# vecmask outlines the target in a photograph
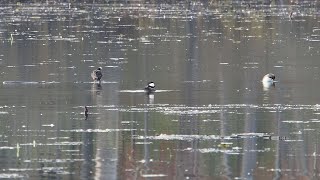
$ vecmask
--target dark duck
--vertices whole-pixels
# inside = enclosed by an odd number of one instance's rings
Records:
[[[88,110],[87,106],[84,107],[84,111],[85,119],[89,118],[88,117]]]
[[[101,81],[102,75],[103,77],[101,70],[103,69],[100,67],[98,68],[91,73],[91,76],[94,81],[99,83],[100,85]]]

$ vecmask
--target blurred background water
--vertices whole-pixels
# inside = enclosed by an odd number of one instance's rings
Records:
[[[0,7],[0,128],[0,178],[39,179],[43,178],[64,179],[297,179],[319,179],[319,173],[319,107],[320,95],[319,50],[320,34],[318,1],[191,1],[187,3],[176,2],[171,4],[136,1],[124,1],[120,3],[103,3],[99,1],[88,3],[47,3],[2,3]],[[261,82],[262,77],[269,72],[275,73],[277,82],[274,87],[264,88]],[[89,74],[98,67],[102,67],[103,77],[100,85],[93,82]],[[147,96],[142,89],[150,80],[155,82],[157,90],[153,96]],[[84,105],[89,109],[88,119],[84,118]]]

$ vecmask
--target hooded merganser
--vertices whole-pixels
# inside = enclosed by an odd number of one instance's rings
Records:
[[[145,89],[146,93],[150,94],[156,91],[154,82],[150,82],[146,85],[148,86],[145,86],[144,91]]]
[[[267,74],[263,77],[262,82],[265,83],[269,82],[270,83],[274,83],[275,77],[276,76],[272,73],[269,73]]]
[[[269,89],[270,87],[274,87],[275,85],[275,75],[271,73],[266,74],[263,78],[262,81],[264,88]]]

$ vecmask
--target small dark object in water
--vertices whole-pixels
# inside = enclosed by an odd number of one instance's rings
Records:
[[[85,108],[84,115],[85,113],[85,119],[89,118],[88,117],[88,110],[87,106],[83,107]]]
[[[149,82],[147,86],[146,85],[144,89],[148,95],[149,94],[156,92],[154,91],[156,91],[154,82]]]
[[[265,135],[264,134],[263,139],[268,140],[286,140],[287,139],[286,136],[275,136],[269,135]]]
[[[292,21],[293,18],[293,11],[291,11],[289,17]]]
[[[103,76],[101,70],[103,69],[100,67],[98,68],[91,73],[91,75],[92,79],[96,82],[97,80],[99,83],[100,84],[102,76]]]

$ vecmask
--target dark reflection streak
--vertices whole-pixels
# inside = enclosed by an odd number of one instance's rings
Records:
[[[283,152],[285,148],[281,146],[285,146],[286,145],[282,142],[284,141],[276,141],[275,156],[275,169],[281,169],[281,161],[279,161],[285,157],[282,157],[282,155],[285,155],[285,152],[281,153],[281,149]],[[279,137],[283,136],[283,129],[281,127],[281,115],[279,111],[277,111],[276,116],[277,124],[276,129],[277,127]],[[273,179],[278,179],[282,176],[281,175],[280,171],[275,171],[275,178]]]
[[[223,106],[222,107],[220,110],[220,133],[221,137],[225,137],[227,134],[227,124],[226,112],[227,112]],[[228,153],[223,153],[223,166],[225,174],[224,176],[228,179],[231,179],[231,174],[232,176],[231,169],[229,163],[230,163],[229,160],[230,155],[226,154]],[[225,101],[225,93],[227,92],[225,87],[225,83],[221,83],[221,84],[219,87],[219,92],[220,104],[226,104]],[[223,71],[222,72],[220,68],[217,70],[219,70],[218,74],[219,80],[220,82],[224,82],[224,78]]]
[[[96,137],[97,147],[95,159],[100,159],[96,161],[95,178],[99,179],[99,178],[103,179],[107,176],[111,180],[119,178],[119,164],[121,164],[119,161],[119,156],[121,148],[121,133],[119,132],[111,132],[109,133],[98,133]],[[103,91],[101,91],[101,95],[97,95],[96,103],[98,107],[99,119],[97,119],[97,128],[104,129],[119,129],[121,124],[119,120],[119,111],[111,111],[104,109],[104,105],[111,105],[117,107],[119,103],[119,84],[117,83],[115,84],[103,84]],[[112,81],[120,82],[120,72],[117,68],[113,70],[107,71],[105,77],[108,78],[107,81],[110,81],[112,76],[115,79]],[[122,57],[121,52],[117,51],[113,56],[118,57]],[[115,48],[119,49],[120,47],[116,46]]]
[[[256,167],[257,161],[257,138],[246,138],[244,139],[243,148],[243,152],[241,176],[244,179],[251,179],[253,178],[253,174],[252,174]],[[257,100],[252,98],[254,97],[258,97],[257,93],[260,91],[255,87],[259,87],[254,85],[253,86],[254,79],[257,75],[258,74],[252,74],[257,72],[245,72],[245,76],[244,78],[245,80],[243,84],[244,87],[251,90],[252,91],[244,91],[244,97],[242,101],[246,104],[251,104]],[[244,133],[257,133],[258,129],[257,118],[257,113],[256,109],[252,109],[252,108],[247,106],[244,110],[245,117],[244,118]]]
[[[199,80],[199,70],[198,47],[199,43],[198,41],[196,23],[196,19],[192,18],[190,21],[186,21],[186,33],[189,37],[186,43],[187,44],[186,65],[185,76],[187,81],[195,81]],[[198,176],[199,168],[198,159],[198,155],[197,151],[184,151],[182,152],[177,152],[177,178],[180,179],[183,177],[194,177]],[[181,115],[179,119],[179,134],[186,135],[199,135],[199,122],[196,116]],[[186,83],[184,92],[185,91],[183,99],[187,102],[183,103],[188,106],[192,106],[194,104],[198,104],[194,101],[199,100],[194,93],[196,93],[195,87],[196,83]],[[191,142],[181,141],[178,142],[178,149],[182,150],[190,147],[194,150],[198,149],[198,145],[199,141],[197,140]]]
[[[306,156],[308,154],[306,148],[310,148],[308,146],[309,144],[305,141],[300,141],[296,143],[298,147],[295,151],[297,151],[297,152],[295,160],[300,163],[298,167],[300,166],[302,174],[307,177],[308,175],[308,158],[310,157]],[[305,134],[305,133],[301,130],[305,128],[302,125],[302,123],[296,123],[297,128],[295,129],[298,129],[302,131],[297,137],[299,138],[297,139],[306,139],[308,138],[304,138]],[[293,118],[297,120],[301,119],[305,119],[302,117],[301,118],[302,114],[301,113],[296,111],[294,114],[295,118]]]
[[[82,151],[84,161],[83,162],[81,166],[80,177],[82,179],[88,179],[88,178],[93,176],[92,171],[93,173],[94,161],[91,159],[93,159],[94,149],[93,142],[94,138],[93,133],[82,133],[82,138],[83,142]],[[94,118],[89,118],[88,120],[83,122],[83,129],[85,130],[90,129],[94,129],[95,123],[92,121],[90,121]]]
[[[144,166],[145,168],[143,174],[149,174],[150,169],[149,165],[150,161],[149,149],[150,149],[147,138],[148,137],[148,133],[149,129],[148,124],[150,116],[149,113],[149,109],[147,105],[146,105],[147,107],[145,108],[144,115],[144,161],[145,159]],[[146,99],[145,104],[148,104],[149,102],[149,96],[147,96]]]
[[[94,176],[94,170],[95,164],[93,160],[94,158],[94,143],[93,145],[94,139],[94,134],[92,133],[87,132],[82,134],[83,143],[82,150],[84,162],[82,164],[80,174],[81,179],[87,179]],[[99,84],[93,83],[91,86],[91,93],[92,100],[91,98],[92,104],[94,101],[95,105],[99,101],[97,99],[101,98],[101,94],[102,86]],[[85,120],[83,124],[83,128],[84,130],[91,129],[95,129],[96,127],[96,122],[95,117],[91,114],[86,121]],[[89,112],[92,113],[92,110]]]
[[[270,18],[269,16],[265,16],[265,24],[266,28],[263,28],[268,32],[264,33],[266,34],[265,49],[264,47],[265,51],[265,68],[266,72],[264,72],[265,74],[270,72],[269,69],[269,61],[270,57],[269,59],[270,52],[269,47],[271,46],[273,39],[269,39],[273,37],[272,35],[272,31],[268,30],[271,28],[271,23],[269,22]]]
[[[93,94],[93,99],[96,99],[98,97],[94,97],[97,95],[98,96],[102,95],[101,94],[102,87],[101,84],[97,83],[93,83],[91,87],[91,90]]]
[[[131,145],[130,149],[131,151],[129,152],[130,158],[132,162],[128,162],[134,164],[136,163],[132,161],[136,160],[135,159],[136,145],[135,147],[136,139],[133,137],[135,137],[137,133],[136,132],[138,131],[132,130],[131,133],[131,138],[130,138],[131,140],[130,147]],[[131,129],[136,129],[135,117],[133,112],[131,112],[130,115],[130,123],[131,125],[130,124]],[[138,177],[139,172],[138,172],[140,167],[136,167],[136,169],[134,169],[133,174],[131,177],[135,177],[132,179],[137,179]],[[133,102],[133,96],[130,96],[130,102]],[[134,166],[133,168],[135,168]]]
[[[256,138],[246,138],[245,140],[244,138],[244,143],[243,148],[244,150],[242,162],[242,166],[241,164],[242,170],[241,175],[243,179],[252,179],[252,173],[256,165],[257,156],[256,149]],[[246,116],[245,119],[245,126],[244,131],[247,133],[253,132],[257,132],[256,121],[257,120],[255,114],[257,112],[253,112],[254,110],[247,108],[245,111]]]
[[[310,147],[307,141],[300,141],[296,143],[296,147],[293,152],[294,156],[293,160],[296,162],[292,163],[289,162],[290,166],[289,168],[296,169],[300,168],[299,169],[303,176],[308,176],[308,157],[305,155],[308,153],[307,150]],[[290,38],[290,42],[291,46],[295,46],[296,50],[290,54],[295,55],[290,58],[295,58],[297,57],[296,53],[300,52],[299,51],[298,45],[296,45],[296,38],[300,39],[301,31],[300,33],[300,28],[296,27],[300,22],[298,23],[293,23],[293,27],[292,30],[295,30],[294,34],[295,35]],[[296,127],[293,129],[299,130],[299,134],[298,134],[296,138],[299,139],[307,139],[305,134],[306,133],[300,132],[300,130],[304,128],[303,124],[299,123],[297,123],[293,125]],[[300,73],[299,69],[298,68],[298,63],[296,63],[294,67],[295,67],[294,71],[292,71],[292,76],[296,78],[294,79],[299,79]],[[304,119],[304,117],[301,117],[302,115],[300,111],[294,111],[293,114],[293,119],[297,120]],[[292,95],[293,99],[291,100],[295,103],[300,101],[295,98],[296,96]],[[282,25],[280,30],[284,31],[283,32],[287,31],[286,26]],[[296,93],[300,95],[301,92]],[[294,165],[297,167],[292,167]],[[298,61],[293,61],[296,62]]]
[[[45,167],[43,162],[39,163],[38,167],[42,169],[38,171],[39,175],[39,177],[44,177],[44,175],[43,168]],[[38,135],[40,135],[40,131],[42,130],[42,124],[41,119],[42,121],[40,114],[39,114],[38,118],[40,122],[39,125],[39,132],[37,132],[37,136],[41,137]],[[41,154],[42,152],[40,148],[37,148],[37,154]],[[41,157],[39,156],[37,156],[37,160],[41,159]],[[42,141],[44,139],[41,139],[41,143]],[[29,126],[28,129],[29,131]]]

